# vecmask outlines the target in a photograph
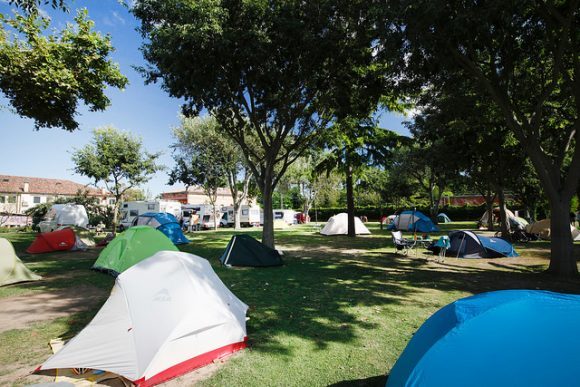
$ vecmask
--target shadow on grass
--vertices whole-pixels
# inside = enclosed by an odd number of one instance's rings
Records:
[[[327,387],[384,387],[386,384],[388,379],[388,375],[379,375],[371,377],[362,379],[351,380],[347,380],[332,384]]]
[[[291,356],[293,351],[280,338],[289,336],[307,340],[317,350],[324,350],[332,343],[355,343],[362,331],[375,329],[377,322],[368,320],[357,311],[357,307],[373,307],[409,305],[434,309],[441,307],[442,298],[434,299],[424,298],[425,292],[434,291],[472,293],[503,289],[528,288],[580,293],[580,283],[576,280],[558,280],[537,274],[542,266],[515,265],[502,260],[455,264],[446,262],[439,264],[420,259],[393,254],[390,234],[385,231],[362,237],[325,237],[303,228],[279,232],[276,236],[278,247],[285,251],[285,266],[266,269],[226,269],[217,262],[234,231],[204,232],[188,234],[191,244],[179,246],[180,250],[192,253],[208,259],[223,282],[243,301],[249,305],[248,334],[252,350]],[[110,289],[114,281],[112,277],[88,270],[101,250],[92,251],[63,259],[61,253],[42,256],[26,256],[26,260],[42,275],[48,277],[42,285],[31,284],[26,286],[42,286],[42,290],[48,291],[78,284],[89,284]],[[72,336],[89,321],[99,308],[95,308],[89,312],[77,314],[67,321],[69,327],[64,336]],[[259,239],[261,231],[248,229],[243,232]],[[344,381],[356,383],[364,381]],[[19,246],[24,246],[22,239]]]

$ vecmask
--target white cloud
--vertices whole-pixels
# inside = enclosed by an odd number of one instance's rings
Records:
[[[115,20],[117,20],[120,24],[125,25],[126,23],[125,19],[119,15],[116,11],[113,11],[112,14]]]

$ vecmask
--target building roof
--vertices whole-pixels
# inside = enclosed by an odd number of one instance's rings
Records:
[[[111,195],[108,191],[91,187],[68,180],[30,177],[4,175],[0,175],[0,193],[24,193],[37,194],[60,195],[68,195],[72,196],[77,194],[79,190],[82,191],[88,191],[89,196],[96,196]],[[28,183],[28,190],[25,189],[25,183]]]

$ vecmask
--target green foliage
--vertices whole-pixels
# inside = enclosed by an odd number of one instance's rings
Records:
[[[126,190],[123,196],[123,201],[143,201],[147,199],[147,196],[145,192],[141,189],[137,188]]]
[[[94,22],[89,19],[87,10],[80,10],[75,18],[75,25],[67,25],[59,34],[49,34],[45,31],[49,24],[49,19],[40,17],[37,5],[42,1],[30,0],[11,1],[25,10],[25,14],[16,13],[12,19],[0,13],[0,89],[19,115],[34,119],[36,128],[45,127],[59,127],[71,131],[77,129],[79,125],[75,118],[79,101],[83,101],[91,111],[103,110],[110,105],[110,101],[103,91],[106,86],[121,88],[125,87],[128,81],[120,72],[118,66],[108,58],[113,49],[109,36],[104,36],[93,30]],[[52,5],[56,8],[64,8],[64,1],[53,0]]]
[[[56,203],[56,201],[53,203],[42,203],[28,209],[25,212],[26,215],[31,216],[32,220],[32,226],[34,230],[40,221],[44,220],[43,219],[50,209],[52,205]]]
[[[272,194],[289,166],[310,146],[315,136],[325,130],[334,116],[367,115],[376,105],[385,88],[384,66],[378,62],[373,48],[382,20],[365,1],[338,2],[332,1],[223,1],[150,0],[138,2],[132,11],[141,22],[141,31],[146,41],[143,46],[144,55],[150,66],[141,70],[149,82],[162,81],[164,87],[171,95],[185,100],[185,115],[195,115],[205,109],[215,116],[224,131],[240,145],[264,199],[265,213],[263,243],[274,246],[273,221],[270,214]]]
[[[180,127],[174,129],[174,136],[177,141],[173,146],[176,165],[169,175],[169,184],[173,185],[177,182],[183,183],[187,186],[201,186],[212,203],[217,199],[217,190],[227,185],[227,176],[231,171],[235,175],[242,158],[239,149],[234,142],[220,133],[221,129],[217,121],[211,117],[204,118],[183,118]]]
[[[116,198],[112,224],[115,228],[117,224],[118,209],[123,196],[127,191],[150,180],[152,174],[163,169],[156,161],[161,154],[152,154],[144,150],[142,140],[127,132],[123,132],[111,127],[107,127],[93,130],[93,138],[91,143],[80,149],[74,151],[72,157],[75,173],[94,179],[95,184],[102,182],[105,186]]]
[[[577,190],[580,180],[580,138],[578,110],[580,103],[580,70],[578,56],[580,21],[580,8],[577,1],[542,2],[493,0],[484,2],[455,2],[451,8],[448,1],[404,1],[400,26],[404,26],[407,43],[405,56],[408,76],[412,78],[417,76],[430,85],[448,77],[462,83],[461,74],[473,82],[473,92],[482,100],[491,99],[504,125],[517,140],[530,158],[550,204],[552,219],[552,252],[550,271],[560,276],[576,276],[578,272],[571,244],[568,215],[570,200]]]

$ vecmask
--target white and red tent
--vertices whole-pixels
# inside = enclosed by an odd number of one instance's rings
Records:
[[[220,280],[207,260],[191,254],[172,251],[161,251],[133,266],[119,275],[109,298],[91,322],[59,351],[42,364],[37,371],[64,368],[84,368],[108,371],[126,378],[139,386],[154,385],[210,363],[245,347],[247,305],[238,299]]]

